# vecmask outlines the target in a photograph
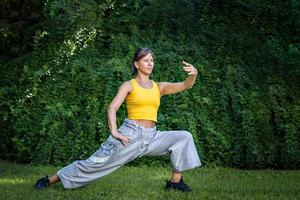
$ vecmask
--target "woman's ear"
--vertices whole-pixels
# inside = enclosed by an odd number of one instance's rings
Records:
[[[139,68],[138,63],[137,65],[137,61],[135,61],[134,64],[137,69]]]

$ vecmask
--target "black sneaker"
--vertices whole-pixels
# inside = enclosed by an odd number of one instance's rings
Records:
[[[170,190],[172,189],[177,190],[184,192],[190,192],[192,191],[187,184],[185,184],[182,177],[181,177],[180,181],[176,183],[170,182],[172,181],[166,181],[166,184],[165,189],[169,191]]]
[[[40,179],[35,183],[34,187],[37,189],[43,189],[48,187],[49,185],[50,187],[50,183],[48,175]]]

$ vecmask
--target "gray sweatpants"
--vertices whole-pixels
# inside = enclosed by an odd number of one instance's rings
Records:
[[[124,122],[118,130],[122,134],[132,139],[132,142],[125,146],[118,140],[111,136],[109,136],[107,140],[101,144],[98,150],[86,160],[78,160],[56,172],[65,188],[77,188],[88,184],[95,180],[116,170],[123,165],[133,160],[138,157],[145,156],[150,156],[169,155],[171,160],[172,166],[174,171],[180,172],[200,166],[202,165],[195,147],[192,136],[188,131],[157,131],[156,127],[150,128],[146,128],[137,124],[132,120],[126,118]]]

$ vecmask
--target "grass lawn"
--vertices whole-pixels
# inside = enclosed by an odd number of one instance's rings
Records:
[[[168,192],[164,191],[165,179],[170,178],[170,169],[161,166],[153,167],[135,167],[125,166],[113,173],[100,179],[89,185],[78,189],[64,189],[61,183],[56,184],[44,190],[40,191],[34,189],[33,185],[38,178],[47,174],[51,175],[55,173],[59,168],[44,166],[20,165],[10,163],[0,160],[0,199],[18,199],[23,200],[28,199],[32,200],[41,199],[45,200],[48,199],[104,199],[108,200],[117,199],[140,199],[145,200],[149,199],[153,200],[160,199],[180,200],[185,199],[216,199],[220,200],[229,199],[251,199],[256,200],[260,199],[271,200],[275,199],[300,200],[300,170],[289,171],[259,170],[252,171],[223,168],[199,168],[185,172],[184,177],[185,181],[190,185],[193,191],[187,194],[174,191]]]

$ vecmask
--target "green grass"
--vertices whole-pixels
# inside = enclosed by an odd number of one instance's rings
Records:
[[[56,184],[42,191],[35,190],[33,187],[34,182],[39,178],[46,174],[53,175],[59,168],[43,166],[21,165],[0,161],[0,199],[28,199],[32,200],[39,199],[104,199],[108,200],[117,199],[140,199],[144,200],[151,199],[168,199],[172,200],[193,199],[231,199],[229,200],[238,199],[263,199],[267,200],[280,199],[292,200],[300,199],[300,170],[286,171],[264,170],[242,170],[223,168],[199,168],[185,172],[184,177],[186,182],[192,187],[193,191],[187,194],[174,191],[168,192],[164,191],[164,180],[170,177],[170,169],[161,166],[153,167],[135,167],[125,166],[113,173],[100,179],[89,185],[78,189],[64,189],[61,183]]]

